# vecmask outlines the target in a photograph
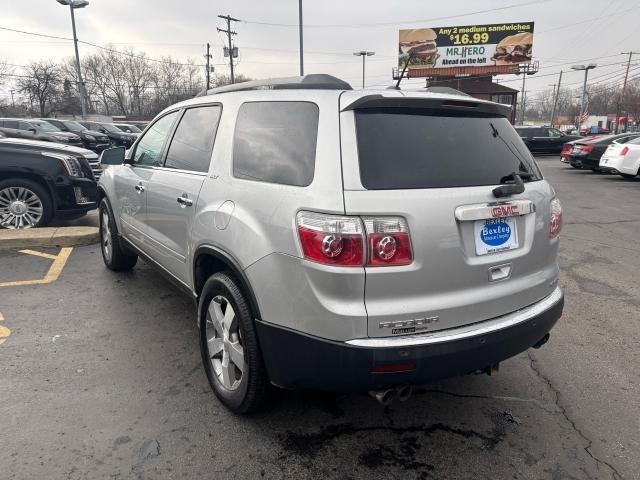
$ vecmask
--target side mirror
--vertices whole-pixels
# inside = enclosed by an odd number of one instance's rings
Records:
[[[122,165],[125,160],[125,147],[114,147],[103,150],[100,156],[100,165]]]

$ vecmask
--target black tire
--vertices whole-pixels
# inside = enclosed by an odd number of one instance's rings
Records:
[[[631,180],[635,178],[636,176],[636,175],[620,173],[620,175],[624,178],[628,180]]]
[[[591,171],[595,173],[599,173],[598,174],[602,173],[601,169],[597,168],[591,168]]]
[[[125,271],[130,270],[137,264],[138,256],[125,247],[120,240],[111,207],[106,197],[101,200],[99,207],[100,235],[100,243],[102,256],[105,264],[110,270],[117,271]],[[110,255],[107,251],[107,239],[106,232],[109,231],[110,247]],[[105,219],[109,220],[105,226]]]
[[[573,164],[571,164],[571,167],[578,169],[580,169],[583,167]]]
[[[21,178],[11,178],[0,181],[0,191],[10,187],[20,187],[28,189],[37,196],[42,206],[42,215],[36,223],[29,228],[45,227],[51,222],[54,213],[53,208],[53,203],[51,197],[44,187],[32,180]],[[9,227],[4,227],[0,226],[0,228],[7,228]]]
[[[267,398],[269,380],[264,365],[250,306],[241,288],[235,279],[225,272],[220,272],[211,276],[204,285],[200,298],[198,309],[200,325],[200,346],[204,368],[211,387],[218,399],[231,411],[238,414],[243,414],[256,411],[263,405]],[[214,370],[214,355],[210,354],[207,331],[212,332],[213,324],[209,309],[214,300],[226,300],[235,313],[238,342],[241,346],[243,351],[243,368],[237,386],[231,389],[225,386]],[[234,364],[234,369],[236,376],[239,371]],[[220,352],[221,357],[225,354]]]

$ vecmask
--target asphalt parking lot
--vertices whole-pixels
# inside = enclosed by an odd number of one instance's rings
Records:
[[[561,283],[566,295],[565,312],[547,344],[503,363],[497,375],[459,377],[419,389],[409,401],[383,408],[365,395],[340,396],[313,392],[279,392],[265,412],[243,418],[228,413],[211,394],[199,357],[193,304],[142,261],[131,273],[117,274],[104,269],[98,246],[78,247],[64,253],[58,249],[39,249],[35,252],[0,251],[0,477],[10,479],[54,478],[77,479],[179,478],[468,479],[640,479],[640,182],[573,169],[552,157],[539,158],[541,167],[563,201],[565,222],[561,246]],[[49,272],[59,255],[69,256],[57,272]],[[27,284],[49,274],[50,283]],[[95,222],[95,214],[80,221]]]

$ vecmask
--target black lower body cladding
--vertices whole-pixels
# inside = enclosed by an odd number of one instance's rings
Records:
[[[553,306],[532,318],[507,328],[486,334],[436,344],[386,348],[367,348],[317,338],[260,321],[256,321],[259,340],[268,374],[273,384],[286,388],[310,388],[340,392],[360,392],[404,384],[423,384],[449,377],[467,374],[495,364],[514,356],[534,346],[547,335],[562,313],[565,298],[561,297]],[[403,371],[379,373],[373,371],[384,371],[390,369]]]

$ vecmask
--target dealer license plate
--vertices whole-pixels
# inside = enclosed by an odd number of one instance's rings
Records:
[[[516,217],[507,217],[505,218],[496,218],[479,220],[475,221],[475,246],[477,255],[482,255],[510,250],[518,248],[517,228]]]

